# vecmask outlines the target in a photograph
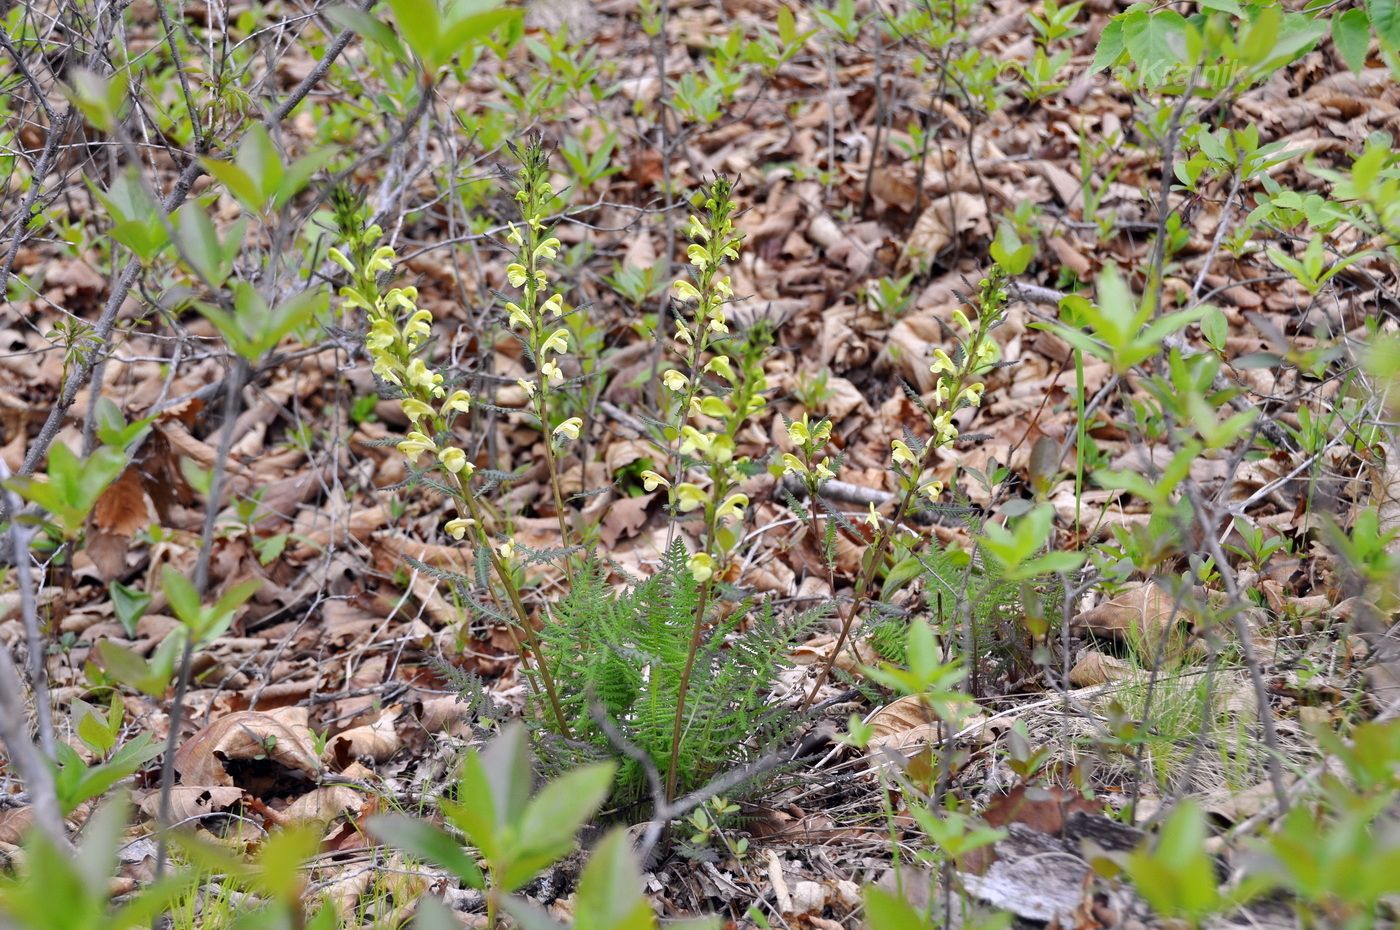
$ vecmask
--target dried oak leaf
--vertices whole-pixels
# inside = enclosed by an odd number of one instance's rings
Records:
[[[306,709],[302,708],[282,708],[272,712],[240,711],[221,717],[199,731],[177,749],[174,765],[184,786],[232,786],[236,783],[227,766],[232,762],[269,762],[281,767],[296,780],[315,780],[321,773],[321,767],[311,747]]]
[[[599,532],[600,538],[609,549],[615,545],[619,539],[633,538],[647,522],[647,508],[658,492],[654,492],[635,497],[623,497],[613,501],[610,505]]]
[[[146,528],[150,521],[147,499],[139,472],[134,468],[128,467],[119,478],[106,488],[98,498],[93,509],[93,522],[99,531],[116,535],[129,537]]]
[[[399,750],[401,744],[395,725],[399,709],[391,708],[386,710],[372,723],[343,731],[328,742],[322,755],[322,760],[340,772],[359,758],[368,757],[377,762],[385,761]]]
[[[1168,626],[1187,617],[1183,607],[1170,593],[1149,582],[1133,584],[1095,608],[1081,613],[1074,622],[1078,627],[1099,635],[1117,637],[1156,645]]]
[[[242,788],[234,786],[178,785],[171,787],[170,800],[170,813],[173,821],[188,820],[231,810],[245,801],[245,793]],[[152,791],[139,801],[140,810],[147,816],[153,819],[158,818],[160,811],[160,791]]]

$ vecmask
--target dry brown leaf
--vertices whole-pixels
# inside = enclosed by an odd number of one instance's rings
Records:
[[[170,813],[173,820],[178,821],[202,817],[212,813],[227,812],[245,802],[245,792],[241,787],[205,785],[177,785],[171,787],[170,800]],[[139,807],[144,814],[153,819],[158,818],[160,811],[160,791],[152,791],[140,800]]]
[[[653,492],[635,497],[624,497],[614,500],[609,506],[599,531],[599,535],[604,544],[610,548],[616,544],[619,539],[633,538],[647,522],[647,509],[658,492]]]
[[[322,761],[341,770],[359,758],[368,757],[377,762],[385,761],[398,751],[401,744],[395,725],[398,708],[386,709],[373,723],[346,730],[329,740],[322,754]]]
[[[232,786],[236,783],[226,764],[237,761],[250,762],[265,760],[276,763],[294,778],[314,780],[320,776],[321,768],[311,748],[305,708],[285,708],[275,711],[239,711],[217,719],[184,742],[176,752],[174,766],[184,786]]]
[[[981,197],[960,191],[954,191],[930,202],[916,222],[907,239],[900,260],[900,268],[925,265],[963,234],[969,232],[989,234],[985,202]]]
[[[98,497],[93,510],[93,523],[102,532],[129,537],[146,528],[151,521],[147,499],[139,472],[133,467],[129,467]]]
[[[359,810],[365,802],[365,797],[361,792],[347,785],[327,785],[319,787],[296,799],[281,812],[288,822],[308,822],[324,824],[348,812],[353,813]]]
[[[1163,633],[1169,625],[1183,620],[1186,616],[1172,595],[1150,582],[1134,584],[1093,609],[1080,613],[1075,622],[1077,627],[1099,635],[1116,637],[1153,646],[1160,641]]]
[[[1077,687],[1091,687],[1132,677],[1133,669],[1124,661],[1096,650],[1089,649],[1083,652],[1070,672],[1069,681]]]

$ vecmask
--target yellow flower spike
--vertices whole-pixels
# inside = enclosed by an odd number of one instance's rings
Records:
[[[804,464],[798,457],[791,453],[784,453],[781,458],[785,473],[795,475],[799,477],[805,476],[807,472],[807,468]]]
[[[509,243],[517,247],[524,247],[524,241],[520,232],[516,227],[514,223],[509,223],[506,239]]]
[[[432,406],[415,398],[404,398],[401,403],[401,408],[406,416],[416,425],[423,417],[431,417],[434,412]]]
[[[787,433],[790,440],[795,446],[804,446],[811,438],[811,433],[809,429],[809,423],[805,413],[801,421],[794,420],[787,426]]]
[[[706,498],[705,492],[695,484],[689,483],[682,483],[675,486],[677,505],[681,512],[690,512],[704,505]]]
[[[918,459],[909,447],[904,441],[896,439],[892,443],[892,457],[895,463],[911,468],[918,466]]]
[[[694,579],[699,583],[705,583],[714,575],[715,563],[712,557],[705,553],[695,553],[688,561],[688,567]]]
[[[555,362],[551,360],[543,363],[540,367],[540,373],[545,379],[547,383],[552,385],[561,383],[564,379],[563,372]]]
[[[920,488],[920,493],[923,493],[928,498],[931,503],[936,501],[942,493],[944,489],[944,484],[940,481],[932,481]]]
[[[742,493],[736,493],[731,495],[722,502],[716,512],[717,519],[723,521],[732,519],[737,520],[742,518],[743,511],[749,504],[749,497]]]
[[[549,237],[538,244],[535,249],[534,254],[536,259],[541,259],[550,260],[555,258],[561,245],[560,240],[555,237]]]
[[[933,362],[930,368],[931,373],[938,374],[941,372],[946,372],[950,374],[955,374],[957,370],[950,356],[942,349],[935,349],[933,353]]]
[[[676,298],[685,301],[699,301],[701,297],[700,293],[694,285],[685,279],[679,279],[674,283],[673,288]]]
[[[979,382],[967,386],[960,394],[960,398],[965,400],[972,406],[979,406],[985,389],[985,385]]]
[[[957,326],[968,331],[973,331],[974,327],[961,308],[955,307],[952,312],[952,322]]]
[[[552,351],[558,353],[567,353],[569,345],[569,332],[562,328],[557,330],[548,337],[540,347],[539,353],[542,358]]]
[[[353,276],[356,274],[356,270],[352,262],[338,248],[332,247],[328,250],[327,257]]]
[[[405,439],[398,443],[397,448],[399,452],[407,457],[411,463],[415,464],[420,456],[425,452],[436,451],[436,446],[433,440],[420,431],[410,431]]]
[[[881,523],[881,518],[874,503],[870,501],[868,513],[864,518],[865,522],[875,530],[879,530]]]
[[[516,287],[521,287],[527,282],[527,271],[524,265],[517,263],[511,263],[506,268],[507,279],[511,286]]]
[[[508,302],[505,308],[509,317],[508,321],[511,326],[519,325],[528,330],[533,328],[531,319],[527,313],[517,304],[512,302]]]
[[[562,294],[556,293],[547,299],[541,307],[541,314],[548,312],[552,313],[556,318],[562,317],[564,311]]]
[[[467,530],[472,523],[472,519],[459,517],[448,521],[444,528],[445,532],[455,540],[462,540]]]
[[[654,491],[659,487],[663,486],[668,488],[672,485],[668,480],[653,470],[643,470],[640,475],[642,479],[644,490],[649,493]]]
[[[717,355],[711,359],[705,366],[705,371],[719,375],[732,384],[737,383],[737,378],[733,370],[730,360],[727,356]]]
[[[553,432],[554,436],[558,437],[562,436],[572,440],[578,439],[582,425],[582,421],[580,417],[571,417],[558,425]]]
[[[536,385],[534,381],[525,378],[517,379],[516,383],[525,393],[528,398],[533,398],[536,391]]]
[[[467,391],[458,388],[441,404],[440,413],[444,417],[453,412],[465,413],[469,412],[471,399]]]

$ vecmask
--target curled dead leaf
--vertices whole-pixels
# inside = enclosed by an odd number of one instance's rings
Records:
[[[217,719],[182,744],[175,754],[174,766],[184,786],[232,786],[236,784],[228,763],[243,762],[247,763],[266,762],[281,768],[282,774],[294,780],[316,780],[322,771],[310,744],[305,708],[284,708],[276,711],[239,711]]]
[[[386,709],[373,723],[346,730],[329,740],[322,755],[322,761],[340,771],[361,757],[371,757],[375,762],[382,762],[397,752],[401,744],[395,725],[398,709]]]
[[[212,814],[231,811],[245,801],[245,793],[242,788],[233,786],[193,785],[178,785],[171,788],[170,799],[170,812],[172,820],[177,822],[199,818]],[[160,791],[153,791],[139,801],[140,810],[147,816],[155,820],[159,816],[160,804]]]
[[[319,787],[298,798],[281,812],[287,821],[324,824],[348,812],[352,813],[358,811],[364,803],[364,796],[357,790],[347,785],[329,785]]]
[[[1152,583],[1145,582],[1132,585],[1096,607],[1080,613],[1075,622],[1078,627],[1098,635],[1115,637],[1155,647],[1168,627],[1186,617],[1181,604],[1169,593]]]
[[[1121,680],[1132,676],[1133,671],[1128,664],[1122,660],[1095,650],[1090,649],[1083,652],[1069,674],[1070,683],[1078,687],[1090,687]]]

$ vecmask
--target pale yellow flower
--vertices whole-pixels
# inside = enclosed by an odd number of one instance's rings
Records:
[[[401,403],[401,408],[414,424],[425,417],[431,417],[434,411],[430,405],[415,398],[405,398]]]
[[[565,353],[568,351],[568,342],[569,334],[567,330],[562,328],[557,330],[548,337],[540,347],[539,352],[542,358],[550,352]]]
[[[683,512],[690,512],[704,505],[706,498],[705,492],[699,487],[691,483],[682,483],[675,486],[675,492],[678,508]]]
[[[562,371],[559,367],[552,359],[544,362],[540,367],[540,372],[549,384],[557,384],[563,381],[564,377]]]
[[[648,493],[654,491],[660,486],[670,487],[671,485],[668,480],[653,470],[643,470],[639,476],[642,478],[644,490]]]
[[[744,509],[749,505],[749,498],[744,493],[736,493],[731,495],[722,502],[716,512],[716,516],[718,520],[741,519]]]
[[[556,437],[562,436],[575,441],[579,436],[580,430],[582,426],[582,421],[580,417],[571,417],[558,425],[553,432]]]
[[[892,443],[892,457],[895,463],[912,468],[918,466],[918,459],[906,443],[902,440],[895,439]]]
[[[505,307],[509,318],[508,323],[513,326],[518,325],[528,329],[532,329],[532,323],[528,314],[517,304],[513,302],[508,302]]]
[[[337,264],[349,274],[354,275],[356,270],[353,264],[339,249],[333,247],[328,250],[328,258]]]
[[[950,356],[942,348],[934,350],[933,355],[934,360],[930,368],[931,373],[938,374],[941,372],[946,372],[950,374],[955,374],[957,369]]]
[[[689,383],[688,379],[680,372],[674,369],[670,369],[662,374],[662,380],[667,389],[677,393],[685,391]]]
[[[688,567],[692,575],[696,581],[703,584],[713,576],[715,568],[714,558],[705,553],[696,553],[689,558]]]
[[[404,440],[398,443],[397,448],[400,453],[404,455],[412,462],[416,464],[418,458],[425,452],[436,450],[436,446],[432,439],[420,431],[411,431]]]
[[[528,275],[525,266],[519,263],[512,263],[507,266],[506,272],[508,282],[515,287],[521,287],[526,283]]]
[[[465,454],[461,449],[454,447],[449,447],[440,451],[439,459],[446,469],[453,474],[462,472],[468,464]]]
[[[706,371],[719,375],[732,384],[737,382],[737,378],[732,368],[730,360],[727,356],[719,355],[712,358],[705,366]]]
[[[442,403],[440,411],[441,415],[446,416],[451,412],[465,413],[470,411],[470,396],[467,391],[458,388]]]
[[[467,518],[463,518],[459,517],[449,521],[445,526],[445,532],[454,539],[461,540],[465,534],[472,521]]]

